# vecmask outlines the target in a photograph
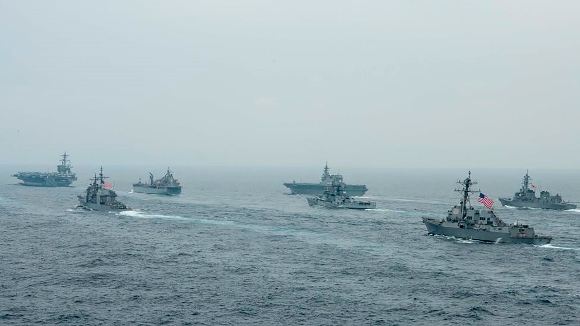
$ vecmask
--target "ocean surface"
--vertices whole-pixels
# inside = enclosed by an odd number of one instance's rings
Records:
[[[120,198],[134,210],[118,213],[94,212],[77,208],[76,194],[82,194],[98,167],[73,167],[79,179],[69,188],[41,188],[21,186],[10,174],[26,170],[53,170],[57,168],[4,166],[0,166],[0,325],[60,324],[69,325],[516,325],[579,325],[580,321],[580,210],[556,211],[500,207],[497,197],[510,196],[519,189],[525,169],[471,170],[481,191],[496,201],[495,212],[508,223],[519,221],[534,227],[537,233],[553,235],[553,242],[546,246],[495,244],[428,235],[420,217],[444,217],[448,209],[460,199],[455,181],[466,178],[468,169],[350,169],[330,172],[344,174],[345,182],[366,184],[369,189],[365,197],[377,202],[377,209],[364,211],[336,210],[309,207],[305,197],[289,195],[282,182],[318,182],[323,168],[247,168],[171,167],[184,188],[180,196],[171,197],[131,193],[131,183],[148,177],[148,167],[103,167]],[[539,170],[529,172],[535,185],[573,202],[580,202],[580,171]],[[155,177],[163,176],[166,167],[156,167]]]

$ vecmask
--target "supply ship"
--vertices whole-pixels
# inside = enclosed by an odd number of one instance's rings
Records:
[[[168,168],[165,176],[155,181],[152,173],[149,173],[149,183],[142,183],[140,178],[138,183],[133,183],[133,192],[138,193],[154,194],[173,195],[178,195],[181,193],[182,187],[178,180],[173,177],[173,173]]]

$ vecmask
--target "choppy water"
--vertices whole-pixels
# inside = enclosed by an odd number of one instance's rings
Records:
[[[552,244],[545,246],[491,244],[427,235],[421,216],[443,216],[450,206],[458,201],[454,181],[465,176],[466,170],[365,170],[342,171],[347,182],[367,183],[369,190],[367,197],[378,202],[378,209],[366,211],[328,210],[308,207],[305,196],[289,196],[281,182],[318,180],[320,170],[174,168],[175,175],[185,185],[182,196],[168,197],[130,193],[130,183],[148,175],[145,168],[106,168],[121,199],[135,210],[116,214],[76,210],[75,196],[83,192],[93,169],[77,169],[79,178],[74,187],[49,189],[19,186],[9,175],[19,169],[0,166],[0,324],[78,324],[321,325],[576,325],[580,323],[580,210],[562,212],[497,208],[498,215],[508,222],[521,221],[535,227],[538,233],[554,235]],[[580,171],[529,171],[537,184],[572,201],[580,201]],[[524,172],[517,170],[472,171],[483,192],[493,198],[512,195],[518,188]]]

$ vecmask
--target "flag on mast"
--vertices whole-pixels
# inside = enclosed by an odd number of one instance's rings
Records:
[[[492,209],[494,202],[494,201],[487,196],[482,193],[481,192],[477,201],[483,204],[486,208],[491,209]]]

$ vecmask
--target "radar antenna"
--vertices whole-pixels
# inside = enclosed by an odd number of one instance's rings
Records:
[[[455,191],[462,193],[461,210],[462,208],[462,216],[464,219],[467,213],[467,206],[469,202],[469,207],[471,207],[471,205],[469,200],[470,194],[478,192],[480,192],[480,190],[472,190],[471,187],[472,186],[478,183],[477,182],[471,180],[471,173],[472,172],[468,171],[468,177],[462,181],[460,180],[457,181],[458,184],[462,185],[462,189],[455,189]]]

